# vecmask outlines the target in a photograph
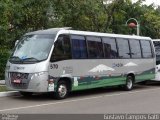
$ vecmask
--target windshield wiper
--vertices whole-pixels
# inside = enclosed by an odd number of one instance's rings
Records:
[[[17,56],[13,56],[9,58],[12,60],[22,60]]]
[[[26,58],[21,60],[29,62],[28,61],[34,62],[33,61],[37,62],[41,61],[36,58],[33,57],[29,57],[31,58]]]
[[[13,56],[11,57],[10,57],[9,61],[14,63],[21,64],[27,64],[40,62],[43,60],[39,60],[33,57],[22,59],[17,56]]]

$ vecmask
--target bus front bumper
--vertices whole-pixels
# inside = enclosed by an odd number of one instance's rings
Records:
[[[28,92],[40,93],[38,92],[45,92],[54,91],[54,84],[50,85],[49,83],[48,85],[48,72],[41,72],[39,73],[29,74],[28,77],[28,79],[16,80],[18,79],[14,80],[13,79],[13,78],[6,76],[5,75],[6,85],[9,90],[19,91]]]

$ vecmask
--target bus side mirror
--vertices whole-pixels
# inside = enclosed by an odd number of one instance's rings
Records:
[[[16,40],[15,45],[16,46],[18,44],[19,40]]]

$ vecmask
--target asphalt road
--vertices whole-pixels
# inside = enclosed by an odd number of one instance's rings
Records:
[[[81,91],[77,92],[73,92],[67,99],[63,100],[56,100],[52,98],[50,98],[48,94],[39,95],[35,95],[31,97],[27,98],[20,96],[4,97],[0,98],[0,113],[5,113],[20,114],[24,113],[25,114],[96,114],[117,113],[132,113],[137,114],[142,113],[160,113],[160,83],[151,83],[147,85],[136,85],[134,89],[131,91],[123,91],[122,89],[118,88],[103,88],[91,90]]]

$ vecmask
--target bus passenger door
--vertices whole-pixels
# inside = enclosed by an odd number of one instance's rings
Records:
[[[68,64],[70,63],[68,63],[71,59],[71,48],[69,35],[63,34],[64,35],[59,35],[58,39],[56,40],[54,44],[54,48],[50,59],[49,72],[49,76],[55,80],[54,83],[56,84],[58,79],[60,78],[64,78],[66,77],[71,78],[72,74],[73,73],[69,73],[65,72],[68,70]],[[65,69],[67,68],[67,70]]]

